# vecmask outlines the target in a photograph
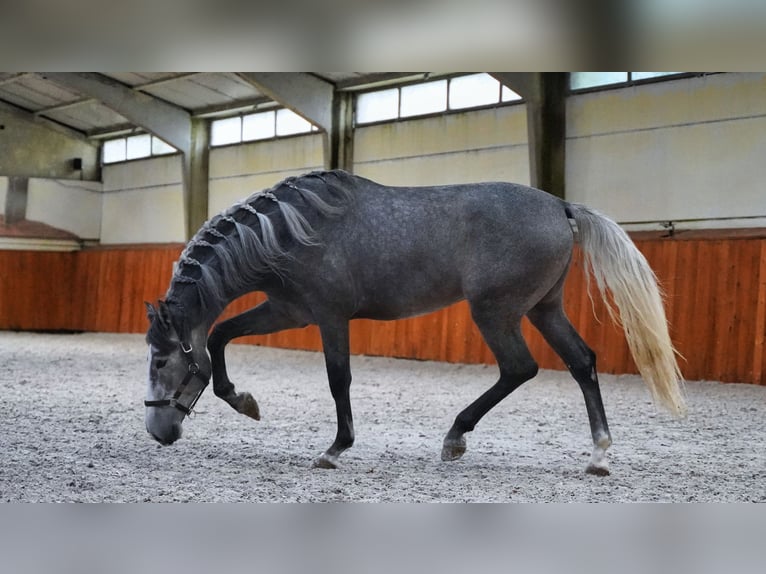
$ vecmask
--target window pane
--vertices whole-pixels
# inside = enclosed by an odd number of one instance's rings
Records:
[[[170,154],[176,152],[176,149],[157,137],[152,137],[152,149],[151,151],[152,155],[159,155]]]
[[[454,78],[449,82],[449,105],[450,109],[457,109],[473,107],[498,103],[500,95],[500,82],[484,72],[483,74],[476,74]]]
[[[581,89],[624,82],[628,80],[627,72],[572,72],[570,76],[570,85],[571,89]]]
[[[311,131],[311,123],[288,109],[281,109],[276,111],[276,134],[279,136],[283,136],[301,133],[307,133]]]
[[[103,163],[112,163],[126,160],[126,142],[125,138],[121,138],[110,140],[103,142]]]
[[[215,146],[241,142],[241,117],[234,117],[213,121],[211,125],[211,145]]]
[[[514,91],[504,85],[502,88],[502,93],[501,97],[503,102],[513,101],[517,101],[522,99],[522,97]]]
[[[275,127],[275,111],[264,112],[248,115],[243,117],[243,124],[242,139],[247,141],[273,138],[276,134]]]
[[[151,134],[143,134],[141,135],[127,137],[127,160],[149,157],[151,154]]]
[[[398,117],[399,109],[399,92],[398,88],[395,88],[373,92],[360,94],[357,99],[356,108],[356,119],[357,123],[366,123],[394,119]]]
[[[447,106],[447,80],[441,80],[427,83],[406,86],[401,88],[401,109],[400,113],[401,117],[405,117],[440,112],[446,110]]]
[[[631,76],[633,80],[640,80],[654,78],[663,76],[668,75],[678,74],[684,72],[631,72]]]

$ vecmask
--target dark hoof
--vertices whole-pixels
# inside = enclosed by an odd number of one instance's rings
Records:
[[[237,395],[237,402],[235,409],[239,412],[247,416],[256,420],[261,420],[258,404],[252,395],[248,392],[242,392]]]
[[[338,460],[329,457],[326,453],[315,459],[312,466],[315,468],[330,469],[338,469]]]
[[[466,442],[464,437],[460,437],[460,439],[454,440],[444,440],[443,447],[441,454],[441,459],[444,461],[452,461],[457,460],[463,456],[467,449]]]
[[[589,464],[586,469],[585,473],[597,476],[609,476],[611,473],[606,465],[601,465]]]

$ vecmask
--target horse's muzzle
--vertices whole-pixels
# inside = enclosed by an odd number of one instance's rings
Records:
[[[149,433],[156,441],[165,446],[170,445],[182,437],[182,426],[180,422],[173,422],[166,424],[158,424],[154,421],[147,420],[146,424],[146,428]]]

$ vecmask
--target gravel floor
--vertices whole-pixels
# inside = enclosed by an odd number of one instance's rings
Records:
[[[229,347],[230,375],[240,390],[250,390],[260,403],[262,419],[259,423],[236,413],[208,390],[198,403],[196,415],[185,422],[185,436],[171,447],[159,447],[143,427],[146,349],[141,335],[84,334],[60,335],[0,332],[0,461],[0,501],[157,501],[332,502],[336,501],[437,502],[493,501],[504,502],[766,501],[766,387],[708,382],[687,382],[690,415],[680,422],[655,411],[638,376],[602,376],[602,390],[614,440],[610,453],[611,477],[597,477],[584,474],[591,450],[587,418],[580,390],[566,373],[544,371],[495,408],[468,436],[468,453],[456,463],[440,461],[441,441],[457,412],[496,380],[496,368],[364,357],[352,358],[356,445],[342,457],[342,468],[332,471],[311,468],[312,459],[328,446],[336,431],[334,410],[319,354],[237,345]]]

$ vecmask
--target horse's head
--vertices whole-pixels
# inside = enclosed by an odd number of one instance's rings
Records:
[[[150,324],[146,339],[149,346],[147,391],[145,423],[148,432],[161,444],[169,445],[181,437],[183,420],[188,415],[207,384],[210,376],[210,361],[205,348],[206,331],[203,325],[193,329],[189,329],[179,307],[160,301],[157,309],[152,304],[146,303]]]

